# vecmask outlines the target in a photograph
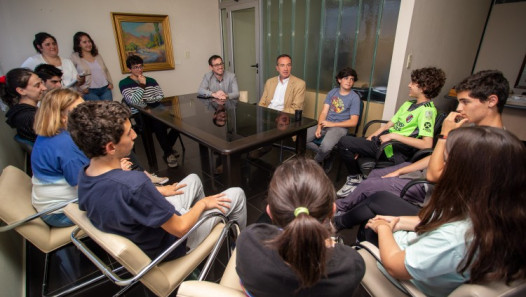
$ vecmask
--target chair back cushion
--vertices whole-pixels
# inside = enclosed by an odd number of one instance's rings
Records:
[[[240,279],[235,268],[236,264],[236,249],[232,254],[226,267],[220,282],[220,285],[234,289],[239,291],[243,291],[243,289],[241,285]]]
[[[519,297],[526,296],[526,282],[524,281],[514,282],[509,286],[502,282],[493,282],[482,285],[472,284],[465,284],[459,287],[455,290],[448,296],[452,297],[492,297],[496,296],[503,297]]]
[[[218,238],[221,232],[223,224],[218,224],[200,246],[199,246],[191,253],[185,256],[171,261],[163,262],[150,270],[150,271],[140,279],[142,283],[158,296],[168,296],[206,257],[210,252]],[[77,204],[70,204],[65,209],[66,215],[74,222],[91,238],[131,273],[135,275],[152,261],[140,248],[131,241],[122,236],[101,231],[92,224],[85,212],[80,210]]]
[[[19,169],[13,166],[9,166],[4,169],[0,178],[0,217],[6,224],[10,224],[26,218],[37,213],[33,207],[31,201],[32,184],[31,179],[28,175]],[[48,253],[70,242],[70,235],[74,227],[58,228],[49,226],[41,218],[37,218],[14,229],[44,253]]]

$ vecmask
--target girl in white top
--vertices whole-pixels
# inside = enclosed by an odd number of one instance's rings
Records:
[[[112,92],[113,86],[110,74],[92,38],[86,32],[77,32],[73,38],[73,48],[74,52],[71,56],[71,60],[77,68],[78,73],[83,77],[85,77],[84,83],[79,88],[85,100],[112,100]]]
[[[77,74],[77,70],[71,60],[66,58],[63,58],[58,55],[59,51],[58,45],[55,37],[45,32],[36,33],[33,44],[38,54],[28,58],[22,63],[21,67],[29,68],[33,71],[35,67],[41,64],[50,64],[62,70],[63,74],[62,78],[63,86],[68,87],[76,87],[76,84],[80,79]]]

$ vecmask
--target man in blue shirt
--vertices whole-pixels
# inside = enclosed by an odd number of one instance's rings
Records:
[[[233,99],[239,99],[239,93],[237,81],[235,74],[224,70],[224,63],[221,57],[217,55],[214,55],[209,58],[208,62],[210,70],[211,71],[205,74],[198,90],[199,95],[207,97],[212,97],[220,100]]]

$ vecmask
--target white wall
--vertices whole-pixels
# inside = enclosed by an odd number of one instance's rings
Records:
[[[19,66],[27,57],[36,54],[32,44],[35,33],[42,31],[50,33],[57,38],[61,56],[68,57],[72,51],[72,38],[75,32],[80,31],[88,32],[94,40],[109,69],[115,84],[125,76],[121,72],[110,12],[121,12],[153,14],[165,14],[169,16],[175,62],[175,70],[147,72],[148,76],[155,77],[167,95],[173,95],[192,92],[196,92],[202,76],[208,70],[207,59],[213,54],[221,52],[218,0],[110,0],[95,0],[87,2],[60,0],[48,0],[44,1],[30,0],[18,1],[0,0],[0,67],[5,74],[9,69]],[[113,94],[115,100],[121,100],[121,95],[117,88]],[[185,56],[188,51],[189,57]]]
[[[503,72],[504,76],[508,79],[512,88],[513,88],[520,70],[523,60],[526,54],[526,2],[518,2],[495,5],[490,16],[474,72],[489,69],[497,69]],[[526,91],[521,89],[516,89],[515,92],[522,92]]]
[[[516,93],[520,94],[526,91],[525,89],[513,89],[515,84],[524,58],[526,54],[526,19],[526,2],[518,2],[514,3],[499,4],[494,6],[487,27],[476,64],[475,71],[490,69],[497,69],[503,72],[504,76],[508,79],[511,88]],[[522,140],[526,140],[526,110],[522,110],[505,107],[503,113],[503,122],[506,128],[517,136]]]
[[[435,101],[435,104],[441,104],[444,96],[453,86],[465,77],[470,75],[475,59],[477,51],[483,32],[484,26],[490,5],[490,1],[470,0],[443,0],[439,1],[429,0],[402,0],[396,35],[385,106],[383,115],[383,119],[389,119],[401,104],[408,99],[408,90],[407,86],[410,81],[411,70],[428,66],[435,66],[444,70],[447,78],[444,88]],[[410,65],[406,68],[409,54],[412,56]]]
[[[34,34],[42,31],[50,33],[57,38],[61,56],[68,58],[72,51],[72,39],[75,32],[80,31],[88,32],[97,44],[100,53],[104,58],[116,85],[125,76],[121,72],[110,12],[118,12],[156,14],[164,14],[169,15],[175,63],[175,70],[147,72],[146,75],[154,77],[167,95],[196,92],[202,76],[208,69],[207,59],[213,54],[221,54],[219,13],[217,0],[101,0],[83,1],[51,0],[0,0],[0,73],[6,73],[11,69],[19,66],[27,57],[36,54],[32,44]],[[0,241],[0,265],[6,269],[0,270],[0,287],[4,288],[4,296],[22,296],[24,287],[22,276],[23,272],[21,243],[17,236],[1,236]],[[23,168],[23,155],[13,139],[14,131],[6,125],[3,111],[0,120],[0,170],[9,164]],[[118,101],[122,98],[118,89],[113,92],[114,99]]]

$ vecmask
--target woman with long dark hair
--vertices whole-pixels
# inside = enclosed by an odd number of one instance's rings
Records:
[[[34,132],[33,125],[38,103],[42,98],[44,93],[47,89],[41,79],[31,70],[24,68],[16,68],[11,70],[4,76],[0,77],[0,98],[9,106],[9,110],[6,114],[6,123],[17,130],[17,135],[21,138],[29,141],[34,142],[36,138],[36,133]]]
[[[110,74],[93,40],[88,33],[82,32],[76,32],[73,38],[73,49],[74,51],[71,56],[71,59],[75,65],[79,74],[85,77],[84,83],[79,88],[84,100],[112,100],[112,92],[113,86]]]
[[[366,226],[378,233],[380,255],[386,271],[395,278],[410,280],[428,296],[446,296],[464,282],[477,283],[501,280],[508,282],[526,277],[526,237],[516,232],[526,229],[526,148],[514,135],[502,129],[480,126],[459,128],[450,132],[446,144],[445,167],[429,201],[422,209],[417,217],[400,217],[378,216],[370,220]]]
[[[365,271],[363,260],[355,250],[348,246],[334,242],[331,237],[333,230],[330,222],[335,210],[334,202],[336,197],[333,185],[322,169],[315,161],[302,158],[294,158],[284,163],[276,169],[269,187],[267,212],[275,225],[263,224],[253,224],[240,234],[237,243],[236,269],[247,295],[260,297],[271,296],[351,296],[361,280]]]

